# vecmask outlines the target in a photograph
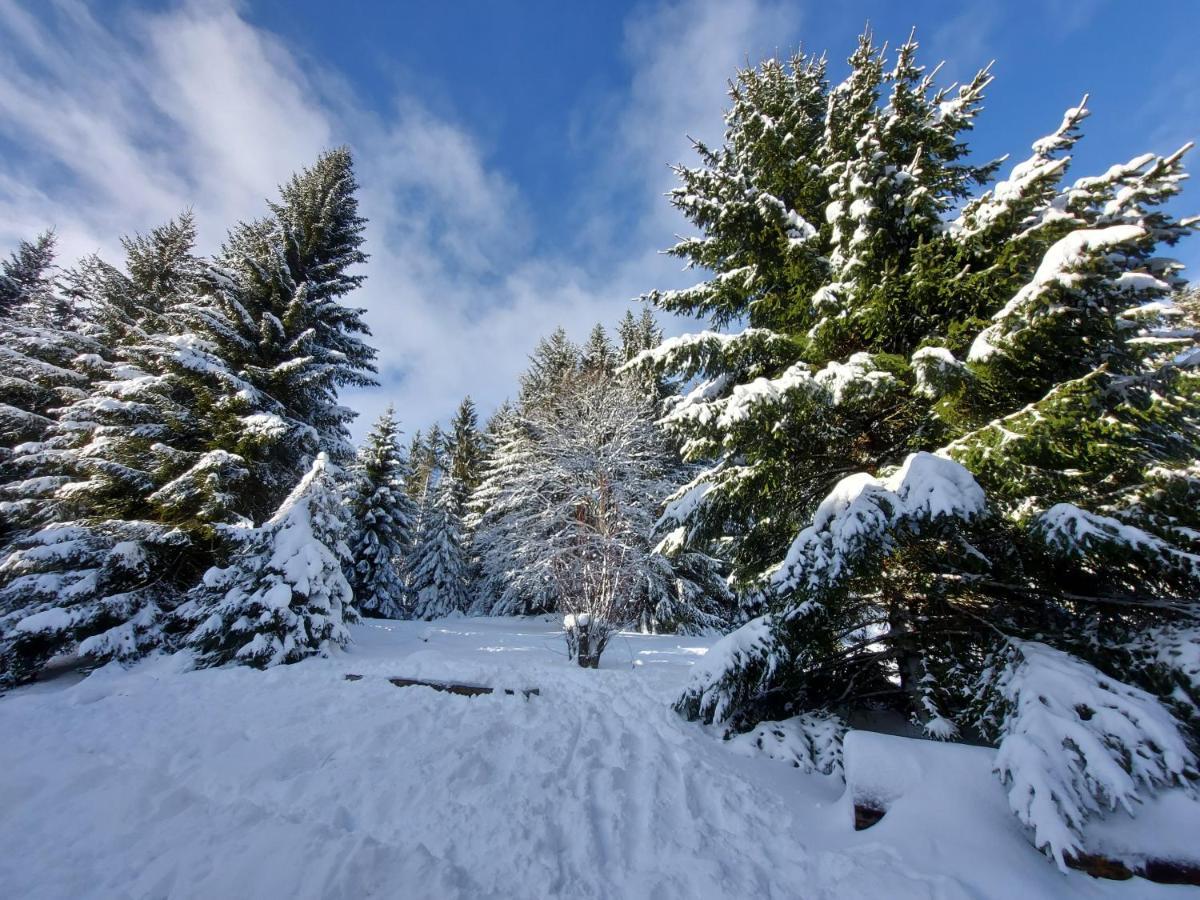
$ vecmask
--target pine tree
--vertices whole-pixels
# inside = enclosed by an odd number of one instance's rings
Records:
[[[590,333],[587,341],[582,349],[580,364],[585,371],[600,373],[606,375],[611,375],[615,367],[616,357],[616,351],[608,337],[607,333],[601,324],[596,324]]]
[[[447,465],[456,482],[458,493],[456,500],[458,516],[465,516],[468,499],[479,483],[485,450],[484,437],[479,431],[477,413],[474,403],[468,395],[461,403],[451,423],[450,432],[446,440]]]
[[[336,402],[340,387],[373,385],[375,351],[361,339],[370,332],[362,319],[362,310],[342,305],[342,299],[360,285],[365,277],[352,271],[367,258],[360,248],[365,221],[358,215],[355,178],[349,150],[343,147],[323,154],[314,165],[295,175],[281,189],[280,202],[270,204],[270,217],[239,226],[230,233],[211,281],[210,297],[220,314],[200,313],[219,347],[220,355],[261,394],[277,403],[262,410],[246,424],[264,460],[263,473],[270,479],[258,482],[257,508],[262,514],[277,505],[317,451],[326,451],[336,465],[350,464],[354,452],[346,426],[355,413]]]
[[[468,562],[463,542],[462,524],[458,511],[460,493],[453,471],[444,473],[433,492],[423,519],[423,526],[419,544],[413,556],[410,587],[414,603],[413,618],[432,619],[466,611],[469,601],[467,594]]]
[[[570,341],[564,329],[559,327],[547,338],[541,339],[530,358],[530,366],[520,380],[520,403],[524,406],[536,405],[541,399],[552,394],[555,388],[564,377],[576,371],[580,364],[581,356],[580,349]]]
[[[391,406],[377,421],[360,451],[353,471],[352,492],[349,503],[352,536],[349,542],[352,570],[350,579],[357,609],[364,614],[386,618],[404,618],[407,605],[404,567],[412,550],[417,511],[404,489],[404,462],[398,442],[399,432]]]
[[[90,387],[59,408],[42,440],[21,445],[10,466],[36,476],[5,487],[16,508],[41,508],[35,517],[25,517],[0,568],[0,654],[12,681],[32,677],[46,658],[73,647],[90,660],[131,659],[162,643],[165,616],[209,560],[209,551],[223,525],[241,523],[233,493],[247,473],[239,457],[215,446],[207,413],[246,387],[224,370],[198,338],[172,328],[174,310],[196,291],[203,267],[190,251],[195,231],[187,216],[146,236],[126,240],[126,271],[108,267],[100,282],[76,273],[73,285],[101,292],[81,295],[109,341],[110,362],[94,358]]]
[[[343,646],[350,640],[345,623],[354,619],[351,588],[343,574],[342,561],[348,553],[343,542],[343,502],[337,486],[336,473],[325,454],[321,454],[272,518],[249,534],[228,568],[210,568],[177,615],[189,628],[183,643],[195,650],[198,664],[206,666],[235,662],[261,668],[295,662],[313,655],[326,655],[331,648]]]
[[[900,45],[893,62],[864,34],[841,85],[829,87],[824,60],[800,55],[737,73],[722,147],[698,146],[700,167],[676,169],[682,182],[671,201],[700,231],[670,251],[715,275],[691,289],[648,295],[663,309],[708,316],[717,327],[745,321],[745,331],[678,337],[635,359],[631,367],[671,373],[691,384],[663,420],[701,470],[666,511],[684,546],[728,552],[735,578],[757,598],[757,617],[716,647],[678,705],[685,714],[741,727],[791,711],[890,708],[910,714],[929,736],[946,739],[970,732],[998,739],[1013,809],[1057,861],[1077,852],[1080,823],[1116,797],[1138,796],[1193,776],[1196,761],[1178,736],[1194,717],[1199,685],[1182,660],[1147,650],[1148,631],[1166,646],[1194,646],[1198,588],[1195,458],[1200,454],[1200,384],[1176,333],[1167,354],[1157,342],[1180,264],[1160,255],[1197,221],[1174,219],[1161,205],[1180,190],[1182,154],[1140,156],[1097,177],[1062,183],[1086,108],[1074,108],[1009,176],[975,199],[971,193],[998,169],[969,163],[964,141],[991,77],[985,70],[955,91],[941,90],[917,62],[914,38]],[[1022,741],[1058,748],[1068,726],[1090,749],[1061,769],[1053,758],[1015,752]],[[1131,753],[1144,770],[1115,795],[1100,773]],[[1044,696],[1074,723],[1037,717],[1029,696]],[[1104,686],[1124,709],[1117,718],[1088,684]]]

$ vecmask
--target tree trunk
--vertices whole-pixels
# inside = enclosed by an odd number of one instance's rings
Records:
[[[590,632],[590,621],[576,621],[577,658],[578,664],[584,668],[598,668],[599,654],[598,649],[594,647],[592,636]]]

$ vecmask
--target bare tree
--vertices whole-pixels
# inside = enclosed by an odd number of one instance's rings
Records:
[[[584,496],[578,497],[572,515],[565,528],[564,552],[555,557],[552,567],[569,654],[583,668],[596,668],[611,635],[629,624],[632,617],[631,588],[636,579],[636,532],[615,504],[606,473],[597,472],[597,490],[583,492]]]

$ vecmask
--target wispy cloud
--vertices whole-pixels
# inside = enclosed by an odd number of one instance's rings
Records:
[[[679,278],[678,265],[655,252],[681,226],[660,196],[672,182],[666,163],[689,158],[686,133],[716,137],[726,78],[794,18],[793,7],[753,2],[672,4],[645,10],[627,24],[630,84],[604,108],[609,140],[590,159],[598,189],[580,230],[584,246],[549,255],[534,250],[537,225],[517,186],[494,167],[469,127],[433,112],[414,91],[398,90],[387,116],[369,111],[340,76],[243,19],[234,0],[198,0],[151,14],[126,9],[101,21],[82,1],[60,0],[35,14],[0,0],[0,41],[18,51],[0,56],[0,160],[0,240],[5,246],[54,225],[66,260],[94,250],[117,259],[119,235],[152,227],[190,206],[197,216],[204,251],[215,250],[230,223],[258,215],[279,182],[330,144],[349,143],[356,153],[368,231],[368,282],[353,300],[366,308],[379,350],[383,387],[346,398],[368,417],[393,400],[411,428],[445,416],[468,391],[487,409],[511,392],[536,337],[560,323],[580,337],[594,321],[615,321],[633,295]]]

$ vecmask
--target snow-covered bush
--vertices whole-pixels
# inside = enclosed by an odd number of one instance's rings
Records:
[[[350,637],[344,623],[357,617],[352,604],[352,592],[341,567],[347,551],[341,537],[344,529],[342,501],[331,465],[322,453],[272,518],[247,536],[230,566],[210,569],[179,612],[180,621],[190,626],[183,643],[195,650],[199,665],[208,666],[234,662],[260,667],[290,663],[346,645]]]
[[[846,731],[845,725],[838,717],[824,713],[807,713],[778,722],[760,722],[747,732],[729,734],[728,739],[735,750],[747,753],[760,753],[770,758],[788,762],[805,773],[816,773],[843,778],[843,741]]]

